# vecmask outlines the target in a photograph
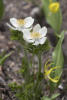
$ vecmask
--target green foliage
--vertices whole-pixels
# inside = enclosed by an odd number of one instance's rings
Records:
[[[4,11],[4,9],[3,0],[0,0],[0,20],[2,18]]]
[[[57,93],[55,94],[54,94],[51,96],[51,100],[53,100],[61,94]]]
[[[0,65],[3,65],[6,59],[10,56],[12,56],[10,55],[14,52],[11,52],[7,54],[6,55],[4,51],[0,56]]]
[[[43,53],[44,52],[48,51],[50,49],[50,45],[48,39],[46,41],[43,45],[40,45],[36,46],[31,44],[33,43],[27,43],[23,38],[23,33],[19,31],[13,30],[11,30],[11,38],[12,40],[16,40],[23,46],[24,50],[24,57],[22,59],[22,64],[21,68],[19,72],[20,72],[24,81],[24,82],[18,85],[16,82],[9,85],[12,89],[14,92],[15,90],[15,94],[19,99],[20,100],[32,100],[30,99],[34,100],[53,100],[58,96],[60,95],[58,93],[53,95],[49,98],[50,97],[44,96],[43,95],[43,88],[42,83],[43,77],[43,73],[41,73],[42,66],[41,63],[42,63],[41,61],[41,57]],[[60,31],[62,20],[61,10],[59,8],[58,12],[54,13],[50,12],[49,7],[49,0],[43,0],[43,2],[44,6],[43,6],[45,13],[46,19],[49,25],[50,24],[51,26],[54,30],[59,39],[52,56],[53,61],[54,65],[53,63],[51,67],[53,67],[53,65],[57,67],[57,69],[51,71],[51,78],[55,79],[57,77],[54,77],[58,75],[59,79],[60,79],[61,74],[64,60],[63,57],[62,48],[62,44],[64,37],[64,32],[61,33],[61,35],[57,35],[60,34]],[[39,64],[37,72],[34,72],[32,64],[33,66],[34,64],[34,62],[31,63],[31,58],[30,60],[27,56],[27,53],[31,53],[33,57],[35,54],[38,58],[38,66]],[[54,88],[55,86],[55,84],[50,81],[49,80],[50,84],[50,89],[52,90],[56,89]],[[54,2],[57,0],[53,0]],[[43,97],[42,99],[41,99],[42,95]]]
[[[24,77],[26,75],[28,67],[27,64],[26,58],[24,56],[22,59],[22,69],[21,67],[20,72]]]
[[[55,95],[54,93],[51,97],[45,96],[43,96],[41,100],[54,100],[61,94],[57,93]]]
[[[25,42],[23,38],[23,33],[19,31],[13,30],[11,30],[11,40],[17,40],[19,42],[24,46],[25,45],[24,42]]]
[[[33,78],[31,78],[30,73],[30,68],[29,67],[31,66],[28,66],[27,58],[25,57],[23,57],[22,60],[22,65],[20,71],[19,71],[24,79],[25,79],[26,82],[29,81],[31,80],[29,79],[33,80]]]
[[[1,97],[0,100],[2,100]]]
[[[50,4],[49,0],[42,0],[43,4],[43,8],[46,18],[47,23],[53,28],[56,34],[60,34],[60,32],[62,21],[62,17],[61,10],[59,8],[58,12],[54,13],[50,12],[49,8],[49,4]],[[55,2],[57,0],[51,0]]]
[[[13,91],[15,91],[15,94],[16,96],[19,100],[31,100],[32,97],[32,100],[40,100],[40,98],[42,93],[41,93],[42,91],[41,89],[43,89],[41,88],[41,84],[39,84],[37,85],[36,82],[33,81],[29,81],[27,83],[25,82],[25,83],[23,83],[21,85],[19,85],[17,83],[13,83],[8,85],[12,88]],[[31,77],[32,78],[32,77]],[[16,91],[15,90],[16,90]]]
[[[41,45],[35,46],[31,44],[28,44],[28,46],[27,50],[32,53],[39,55],[39,53],[43,54],[41,53],[48,51],[50,49],[50,45],[48,40],[46,40],[45,44]]]
[[[34,56],[36,54],[37,56],[40,52],[41,54],[45,51],[48,51],[50,47],[48,39],[45,44],[37,46],[32,46],[34,45],[25,42],[23,38],[23,34],[21,32],[17,31],[11,30],[11,38],[12,40],[16,40],[20,43],[21,43],[24,48],[24,53],[25,55],[22,59],[22,64],[21,68],[19,72],[21,73],[23,80],[24,78],[24,83],[20,84],[19,86],[15,83],[10,85],[10,86],[14,92],[15,89],[16,91],[16,95],[19,99],[20,100],[31,100],[32,97],[32,100],[40,100],[40,98],[42,94],[42,90],[41,81],[43,78],[43,77],[38,79],[37,75],[38,77],[38,71],[35,75],[33,70],[31,73],[30,71],[32,70],[31,59],[30,59],[28,63],[27,53],[29,53],[29,52],[33,54]]]
[[[62,70],[64,62],[63,54],[62,49],[62,44],[64,37],[64,30],[63,33],[62,31],[60,35],[60,31],[62,22],[62,16],[60,7],[56,13],[51,12],[49,7],[50,3],[50,0],[42,0],[43,4],[43,8],[47,23],[52,27],[55,32],[55,35],[60,39],[57,39],[57,44],[52,55],[52,59],[54,64],[52,65],[57,67],[57,69],[51,73],[51,77],[53,77],[57,76],[58,78],[59,81],[62,73]],[[50,86],[50,90],[53,91],[54,91],[54,90],[57,85],[57,84],[50,81],[49,80]],[[57,2],[57,0],[52,0],[52,2]]]
[[[29,68],[31,67],[29,66],[28,65],[27,59],[28,60],[25,56],[22,58],[22,65],[20,71],[21,76],[22,74],[22,79],[25,81],[19,85],[16,83],[17,82],[8,85],[10,86],[13,92],[14,90],[16,94],[15,94],[18,99],[21,100],[32,100],[30,99],[35,100],[40,100],[40,98],[42,95],[42,81],[40,81],[44,78],[42,76],[42,79],[38,80],[37,77],[37,72],[35,75],[33,71],[31,74],[30,70],[31,71]],[[32,70],[32,67],[31,68]]]
[[[64,37],[64,31],[63,31],[60,36],[59,40],[56,46],[52,55],[54,64],[54,66],[58,67],[57,68],[54,72],[53,74],[52,72],[52,76],[58,76],[59,79],[59,81],[62,73],[62,70],[64,62],[64,59],[62,49],[62,44]],[[58,84],[54,83],[53,84],[50,80],[50,83],[51,91],[55,90],[55,89]]]
[[[19,84],[18,86],[16,82],[15,82],[13,83],[8,84],[9,88],[10,86],[13,92],[15,89],[21,88]]]
[[[63,66],[64,62],[63,54],[62,49],[62,44],[64,37],[64,31],[63,31],[60,36],[59,40],[55,48],[52,56],[53,56],[53,62],[56,63],[54,64],[60,68],[58,70],[60,75],[61,71],[61,70]]]
[[[49,97],[45,96],[40,100],[51,100]]]

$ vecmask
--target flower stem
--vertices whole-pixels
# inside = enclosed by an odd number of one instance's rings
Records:
[[[40,77],[41,71],[41,52],[38,57],[39,61],[39,68],[38,77]]]
[[[30,74],[29,65],[28,56],[27,55],[27,51],[24,47],[24,53],[27,64],[27,72],[25,78],[26,78],[26,82],[28,82]]]
[[[27,65],[29,68],[28,56],[27,55],[27,51],[28,50],[24,49],[24,54],[27,61]]]

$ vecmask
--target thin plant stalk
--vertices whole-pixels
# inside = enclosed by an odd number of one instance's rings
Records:
[[[41,54],[40,52],[38,56],[39,64],[39,68],[38,77],[40,77],[41,71]]]
[[[27,83],[30,75],[29,64],[27,53],[27,51],[24,47],[24,52],[25,58],[27,62],[27,70],[26,77],[26,81]]]

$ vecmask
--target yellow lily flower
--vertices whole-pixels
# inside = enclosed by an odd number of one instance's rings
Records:
[[[49,10],[53,13],[59,12],[58,11],[60,6],[59,2],[51,2],[49,5]]]
[[[45,65],[44,68],[44,70],[45,74],[44,72],[45,78],[47,78],[53,82],[56,83],[58,82],[60,77],[58,75],[53,78],[51,77],[51,73],[54,72],[58,67],[59,69],[59,66],[51,67],[54,63],[50,63],[49,65],[49,60],[48,60]]]

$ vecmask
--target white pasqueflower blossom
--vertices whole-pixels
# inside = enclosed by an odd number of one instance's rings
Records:
[[[42,27],[38,24],[34,26],[33,31],[31,31],[27,29],[23,30],[23,36],[24,40],[28,42],[29,43],[33,43],[33,45],[35,45],[44,44],[47,38],[46,36],[47,32],[47,28],[45,26],[41,28]]]
[[[7,24],[11,29],[21,31],[23,32],[23,29],[31,28],[32,24],[34,23],[34,19],[32,17],[28,17],[24,19],[22,19],[10,18],[10,21],[11,25],[7,23]]]

